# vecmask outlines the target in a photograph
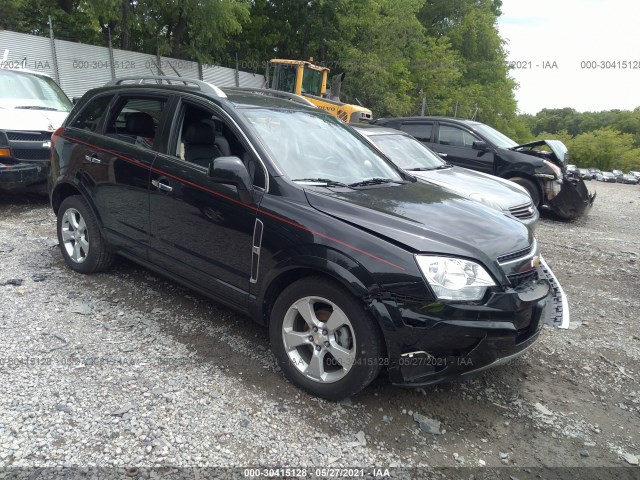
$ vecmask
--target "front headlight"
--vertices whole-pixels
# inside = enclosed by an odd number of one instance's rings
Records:
[[[544,159],[544,164],[552,170],[556,176],[558,180],[562,181],[563,177],[561,168],[549,161],[545,160]]]
[[[440,300],[471,301],[477,301],[482,299],[488,287],[496,285],[489,274],[481,265],[468,260],[438,256],[422,255],[416,255],[416,261],[423,275]]]

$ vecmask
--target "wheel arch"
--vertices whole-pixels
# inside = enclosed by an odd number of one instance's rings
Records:
[[[501,177],[507,180],[514,181],[513,179],[521,178],[527,180],[532,183],[537,190],[539,197],[540,201],[536,208],[545,203],[545,197],[544,188],[542,182],[540,178],[523,171],[508,171],[501,175]]]
[[[57,215],[60,206],[65,199],[71,196],[78,195],[82,197],[90,208],[98,221],[100,228],[102,228],[102,224],[101,217],[90,195],[88,195],[80,185],[68,182],[62,182],[55,186],[51,193],[50,198],[51,205],[54,212]]]
[[[277,265],[272,269],[262,284],[261,292],[250,309],[251,316],[261,324],[268,326],[273,305],[280,292],[289,285],[302,278],[313,276],[322,276],[346,289],[349,293],[363,302],[363,306],[369,307],[365,299],[380,289],[373,277],[360,265],[356,263],[353,259],[341,257],[330,260],[325,256],[307,256],[292,258]]]
[[[279,293],[294,282],[306,277],[321,276],[339,284],[355,297],[360,298],[368,296],[372,289],[378,288],[372,277],[365,279],[358,278],[351,270],[333,261],[327,261],[327,259],[313,256],[304,256],[286,261],[273,268],[270,275],[264,280],[262,291],[256,302],[258,315],[251,315],[263,324],[268,325],[272,307]]]

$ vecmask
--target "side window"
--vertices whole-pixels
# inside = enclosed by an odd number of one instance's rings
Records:
[[[96,131],[100,123],[100,120],[106,115],[108,107],[114,95],[104,95],[93,99],[83,108],[70,125],[71,127],[89,131]]]
[[[169,153],[183,161],[207,168],[212,159],[223,156],[235,156],[241,159],[247,168],[255,186],[261,188],[266,186],[264,172],[261,166],[226,122],[210,110],[186,103],[181,113],[181,123],[178,129],[178,138],[169,144],[175,146],[170,148],[175,149]]]
[[[405,123],[401,125],[401,130],[405,132],[419,140],[423,142],[430,142],[432,133],[433,125],[432,123]]]
[[[162,113],[166,105],[166,99],[162,98],[134,97],[123,97],[118,103],[116,107],[109,117],[105,130],[105,134],[113,138],[145,148],[152,149],[158,126]]]
[[[438,137],[438,144],[467,148],[471,149],[473,145],[473,142],[477,140],[475,137],[466,131],[457,127],[441,124],[439,128]]]

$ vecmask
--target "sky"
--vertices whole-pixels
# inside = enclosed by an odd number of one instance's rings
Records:
[[[598,111],[614,109],[631,110],[640,106],[640,0],[503,0],[502,15],[498,20],[499,33],[506,42],[507,58],[515,66],[510,75],[520,84],[515,93],[519,112],[534,114],[544,108],[559,108],[570,107],[580,111]]]

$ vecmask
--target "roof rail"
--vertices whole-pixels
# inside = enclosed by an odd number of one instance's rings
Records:
[[[212,94],[218,97],[225,98],[226,96],[222,90],[213,84],[199,80],[175,76],[132,76],[128,77],[123,77],[114,79],[106,83],[104,86],[115,86],[127,83],[142,85],[150,83],[174,85],[173,81],[177,84],[199,89],[200,91]]]
[[[293,102],[312,107],[317,108],[317,106],[307,99],[302,96],[295,94],[281,91],[277,90],[260,88],[242,87],[229,87],[224,89],[227,91],[233,91],[253,93],[285,99],[290,100]]]

